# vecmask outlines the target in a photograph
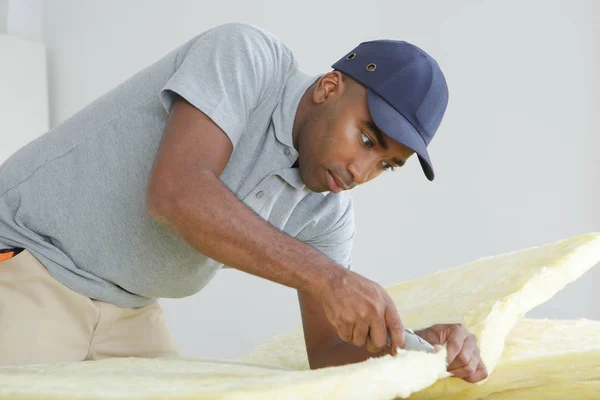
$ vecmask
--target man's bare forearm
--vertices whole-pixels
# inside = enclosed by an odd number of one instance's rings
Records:
[[[366,347],[358,347],[351,343],[343,342],[342,340],[338,340],[332,345],[313,354],[309,354],[309,363],[311,369],[315,369],[333,366],[337,366],[355,363],[364,361],[370,358],[380,357],[391,353],[391,349],[387,346],[384,351],[377,353],[372,353],[367,350]]]
[[[344,268],[337,265],[324,255],[311,247],[281,232],[258,216],[243,203],[210,171],[201,174],[193,186],[183,187],[175,187],[168,193],[154,193],[149,198],[147,209],[150,217],[163,224],[193,247],[207,256],[234,268],[281,284],[311,293],[318,296],[319,287],[331,276],[345,272]]]

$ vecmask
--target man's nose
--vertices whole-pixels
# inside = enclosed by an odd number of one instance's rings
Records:
[[[370,178],[371,173],[374,165],[373,160],[369,157],[362,157],[364,158],[354,160],[348,167],[348,169],[353,176],[353,180],[357,185],[367,182]]]

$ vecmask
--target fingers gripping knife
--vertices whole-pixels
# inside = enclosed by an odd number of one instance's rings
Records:
[[[408,350],[429,352],[431,353],[435,351],[434,347],[429,343],[414,333],[411,329],[405,328],[405,349]],[[391,337],[388,331],[388,345],[392,346],[391,345]]]

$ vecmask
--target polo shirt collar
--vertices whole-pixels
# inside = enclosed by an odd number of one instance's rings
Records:
[[[311,76],[296,70],[287,81],[283,90],[282,98],[273,113],[272,118],[275,135],[278,141],[289,149],[294,158],[298,158],[298,153],[293,144],[293,139],[292,132],[295,118],[298,107],[303,96],[310,86],[320,78],[322,74]],[[297,168],[287,168],[278,171],[278,174],[297,190],[307,189],[301,178]],[[322,195],[326,195],[330,192],[321,192]]]
[[[274,110],[272,117],[276,136],[279,141],[286,146],[297,155],[297,151],[293,146],[293,139],[292,134],[293,126],[298,106],[303,96],[307,90],[315,81],[319,79],[322,75],[312,76],[307,75],[298,70],[296,70],[287,81],[283,90],[282,99]]]

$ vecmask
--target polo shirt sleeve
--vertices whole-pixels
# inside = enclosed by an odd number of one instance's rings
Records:
[[[230,23],[216,27],[197,36],[181,48],[178,53],[173,73],[160,92],[161,103],[169,113],[178,94],[209,117],[226,133],[235,147],[244,131],[250,115],[274,86],[275,77],[282,74],[293,60],[290,51],[270,33],[255,26],[239,23]]]
[[[341,212],[337,214],[333,222],[319,228],[314,236],[309,239],[305,240],[305,242],[321,252],[340,265],[350,270],[352,269],[352,252],[355,233],[355,227],[354,210],[352,197],[348,197],[348,201],[347,205]],[[326,221],[327,217],[322,220]]]

